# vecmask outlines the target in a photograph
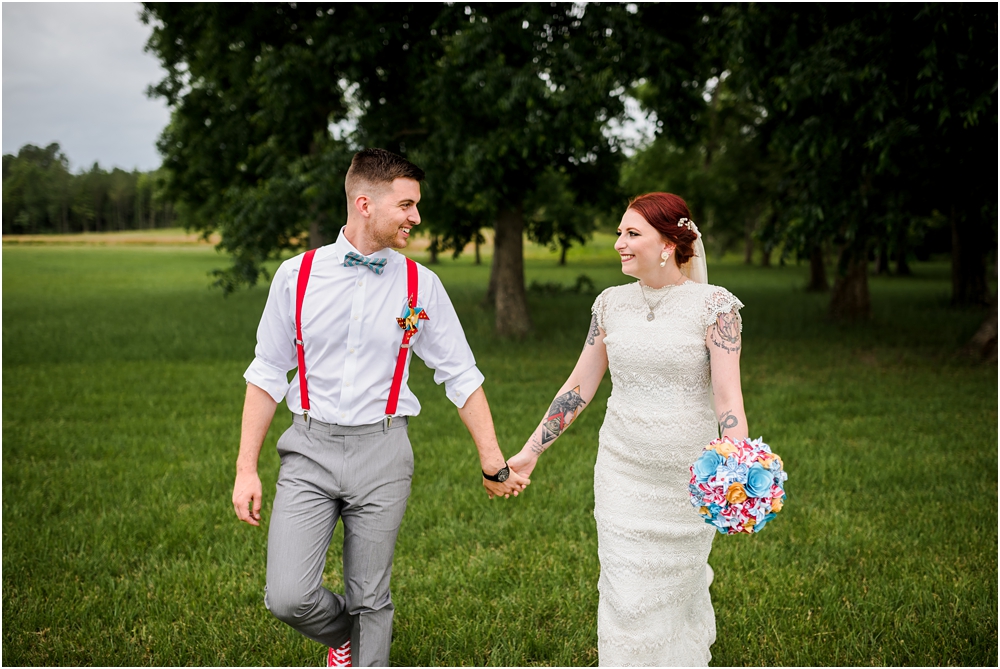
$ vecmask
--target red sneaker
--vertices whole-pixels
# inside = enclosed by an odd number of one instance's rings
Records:
[[[336,648],[330,647],[328,653],[327,662],[326,667],[352,667],[350,644],[350,638],[343,644]]]

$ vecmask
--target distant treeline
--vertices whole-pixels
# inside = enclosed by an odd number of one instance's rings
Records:
[[[42,148],[29,144],[21,148],[16,155],[4,153],[2,171],[2,234],[20,234],[98,232],[170,227],[176,225],[175,205],[165,194],[167,175],[162,169],[148,172],[103,169],[96,163],[88,170],[75,174],[70,172],[67,159],[57,142]]]

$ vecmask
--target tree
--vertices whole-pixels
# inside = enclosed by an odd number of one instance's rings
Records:
[[[3,155],[3,230],[5,234],[51,232],[60,231],[68,226],[67,218],[69,193],[68,185],[69,175],[67,157],[62,153],[58,143],[52,143],[43,148],[28,144],[22,147],[16,156],[9,154]]]
[[[609,16],[625,11],[613,7],[581,12],[563,4],[468,7],[468,23],[443,37],[444,55],[425,88],[431,132],[421,153],[424,163],[436,165],[438,175],[448,174],[446,201],[460,200],[479,221],[491,221],[495,232],[491,285],[495,295],[497,333],[519,337],[530,329],[523,269],[523,235],[539,222],[545,237],[545,216],[531,217],[531,200],[545,199],[540,190],[546,173],[581,195],[599,196],[605,183],[613,184],[618,162],[612,143],[600,130],[605,120],[621,113],[624,105],[610,92],[620,86],[621,75],[609,66],[622,57],[621,30]],[[593,189],[580,187],[587,181]]]
[[[813,5],[788,8],[766,5],[731,6],[726,11],[735,77],[747,98],[766,109],[770,151],[783,166],[778,235],[788,251],[814,248],[831,238],[840,248],[830,306],[831,316],[846,320],[868,316],[867,261],[874,240],[899,237],[903,220],[955,202],[954,192],[923,184],[951,183],[963,193],[959,210],[951,215],[956,232],[954,248],[962,248],[959,232],[967,232],[973,240],[984,241],[983,213],[997,202],[980,170],[971,167],[991,158],[996,129],[996,7],[881,5]],[[983,276],[983,243],[970,253],[966,242],[963,257],[973,276]],[[941,175],[941,164],[954,165],[949,175]],[[993,144],[984,140],[984,134],[993,136]],[[941,56],[945,41],[949,50]]]
[[[722,254],[742,241],[748,264],[762,223],[771,213],[769,205],[775,194],[777,175],[767,155],[766,138],[758,130],[762,122],[761,109],[749,104],[735,93],[728,84],[728,72],[724,70],[705,84],[702,93],[708,99],[696,141],[683,145],[670,136],[661,133],[651,145],[636,154],[622,170],[622,184],[625,191],[632,194],[654,191],[670,191],[684,196],[704,237],[706,249]],[[636,95],[649,107],[646,90],[641,86]]]
[[[624,94],[644,66],[662,86],[681,88],[671,73],[691,59],[677,43],[642,36],[643,12],[655,10],[630,6],[508,5],[180,5],[148,3],[142,17],[155,27],[148,48],[160,58],[169,74],[152,92],[165,98],[174,112],[159,145],[172,176],[172,193],[192,211],[192,224],[206,233],[218,228],[235,265],[219,274],[219,283],[228,290],[257,281],[264,260],[332,232],[330,214],[344,207],[341,182],[352,151],[361,146],[379,145],[409,156],[426,170],[424,216],[441,248],[460,249],[485,227],[494,226],[496,243],[491,283],[496,289],[498,332],[517,336],[531,327],[524,293],[522,232],[566,246],[587,236],[587,216],[559,216],[530,206],[542,180],[557,181],[582,204],[611,201],[615,196],[620,155],[614,140],[601,131],[609,119],[622,115]],[[646,43],[659,47],[651,59]],[[675,64],[659,62],[672,54]],[[353,121],[354,132],[341,132]]]
[[[3,234],[84,232],[114,229],[122,230],[142,228],[158,219],[165,224],[172,224],[172,203],[162,194],[164,175],[160,172],[126,172],[117,168],[108,173],[95,163],[90,170],[74,175],[69,170],[68,161],[56,142],[42,148],[26,144],[16,155],[8,154],[3,155]],[[147,197],[142,194],[145,183],[153,184],[153,194]]]
[[[495,294],[496,328],[501,335],[521,336],[531,327],[524,287],[522,235],[526,234],[543,243],[554,241],[564,249],[587,236],[594,223],[588,209],[622,204],[616,178],[623,156],[617,142],[604,131],[609,120],[624,116],[624,94],[643,76],[677,98],[664,115],[672,119],[689,102],[698,95],[681,90],[683,76],[699,58],[666,35],[683,33],[691,17],[676,10],[668,23],[661,8],[612,5],[586,7],[552,4],[470,6],[464,9],[468,22],[444,37],[444,57],[424,88],[432,131],[420,151],[447,181],[447,201],[472,224],[454,227],[456,244],[465,245],[485,222],[492,221],[496,237],[489,293]]]
[[[986,274],[987,258],[996,251],[997,194],[995,174],[982,166],[994,163],[997,132],[997,6],[969,4],[944,5],[929,3],[921,6],[912,23],[919,32],[912,44],[918,50],[911,62],[906,63],[915,74],[917,85],[908,101],[919,133],[911,134],[898,160],[917,163],[928,187],[920,191],[920,213],[925,215],[934,209],[947,214],[952,232],[952,303],[983,305],[989,302]]]

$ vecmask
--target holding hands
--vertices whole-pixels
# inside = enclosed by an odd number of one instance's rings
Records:
[[[500,495],[507,499],[511,495],[516,496],[526,488],[530,481],[526,474],[518,472],[507,462],[495,475],[489,475],[484,469],[483,478],[483,484],[490,499]]]
[[[608,366],[606,349],[604,345],[605,332],[598,326],[595,318],[591,323],[587,339],[576,366],[551,403],[543,418],[519,453],[508,460],[507,464],[511,471],[527,479],[533,471],[541,454],[552,444],[579,415],[593,398]]]

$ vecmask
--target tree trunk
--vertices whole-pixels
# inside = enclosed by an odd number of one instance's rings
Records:
[[[481,265],[481,259],[480,246],[482,239],[480,235],[479,231],[477,231],[474,236],[475,252],[475,265]]]
[[[748,217],[745,222],[744,227],[744,240],[745,244],[744,251],[744,264],[748,265],[752,265],[753,260],[754,242],[753,236],[754,228],[754,221]]]
[[[908,276],[912,275],[912,271],[908,263],[907,257],[908,253],[908,231],[907,226],[900,225],[898,228],[895,249],[896,273],[899,276]]]
[[[965,347],[966,353],[987,362],[996,362],[998,358],[998,317],[997,298],[994,297],[991,307],[980,327]]]
[[[569,246],[567,245],[561,245],[561,251],[559,263],[560,266],[566,266],[566,261],[567,253]]]
[[[989,245],[982,230],[981,217],[973,213],[977,220],[970,220],[970,216],[962,217],[953,206],[950,217],[952,236],[952,261],[951,266],[952,288],[952,305],[957,306],[986,304],[988,299],[986,272],[985,252]]]
[[[496,301],[497,265],[496,238],[494,232],[494,252],[491,261],[490,275],[486,294],[483,303],[483,307],[495,307]]]
[[[836,321],[852,321],[868,319],[871,314],[870,296],[867,280],[868,249],[865,243],[849,242],[842,248],[837,265],[837,269],[830,302],[830,316]]]
[[[771,257],[772,249],[769,244],[765,243],[762,249],[762,259],[761,266],[768,269],[771,265]]]
[[[874,275],[886,275],[890,273],[890,259],[888,245],[888,241],[883,241],[879,243],[876,258],[874,270]]]
[[[321,221],[323,214],[316,213],[311,219],[309,230],[309,249],[315,249],[321,247],[327,243],[321,230]]]
[[[807,292],[827,292],[829,289],[829,284],[826,272],[823,253],[822,246],[817,244],[812,250],[810,254],[810,279],[806,288]]]
[[[531,329],[532,325],[526,299],[523,259],[523,241],[524,219],[522,210],[505,207],[498,213],[495,230],[493,273],[495,280],[496,333],[503,337],[522,337]]]
[[[434,235],[431,240],[428,249],[430,255],[429,264],[438,264],[439,262],[438,256],[439,252],[439,237],[436,235]]]

